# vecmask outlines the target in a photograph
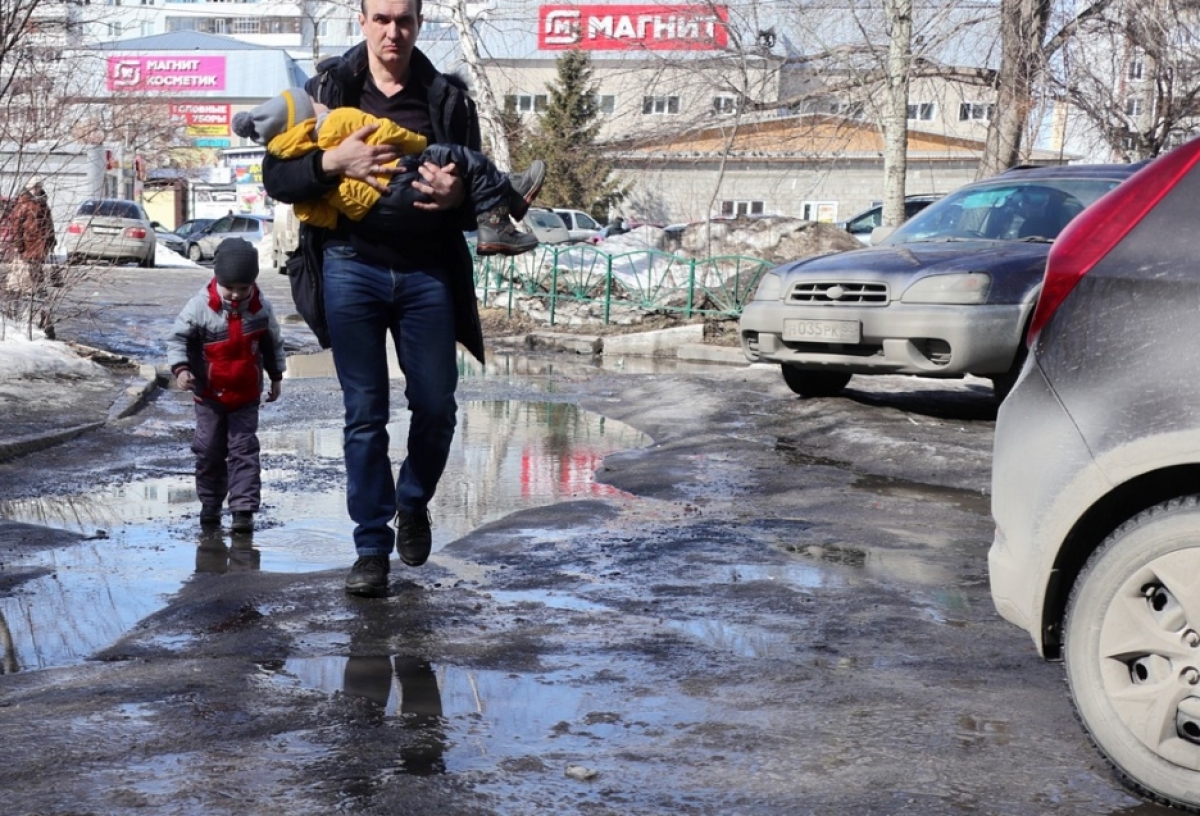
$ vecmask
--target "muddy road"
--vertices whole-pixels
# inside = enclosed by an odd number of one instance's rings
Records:
[[[0,464],[0,610],[5,648],[0,690],[0,778],[5,814],[39,814],[631,814],[1140,814],[1170,813],[1132,798],[1117,784],[1073,718],[1059,667],[1039,661],[1027,636],[997,618],[988,595],[985,557],[991,534],[987,500],[993,410],[987,384],[857,378],[841,399],[799,400],[769,368],[655,366],[497,352],[484,368],[463,361],[459,439],[435,506],[435,553],[423,569],[394,566],[389,598],[348,599],[340,587],[353,556],[341,489],[339,392],[320,356],[305,357],[303,330],[295,329],[296,370],[280,402],[263,410],[265,506],[253,537],[201,534],[190,476],[190,407],[182,394],[164,391],[138,413],[64,445]],[[142,323],[119,339],[127,314],[174,309],[202,272],[138,270],[168,278],[154,297],[111,309],[106,322],[72,328],[83,339],[154,357],[156,336]],[[392,446],[399,455],[407,421],[397,406]]]

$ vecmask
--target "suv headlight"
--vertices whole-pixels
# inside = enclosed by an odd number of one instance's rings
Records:
[[[779,300],[782,294],[783,288],[782,278],[778,275],[773,273],[766,273],[760,281],[754,296],[754,300]]]
[[[900,300],[905,303],[946,304],[979,304],[985,302],[990,287],[991,279],[990,274],[979,272],[971,272],[930,276],[920,280],[907,289]]]

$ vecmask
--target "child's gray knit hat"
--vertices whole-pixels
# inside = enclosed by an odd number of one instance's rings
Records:
[[[223,240],[217,247],[214,257],[214,274],[218,283],[224,286],[255,283],[259,273],[259,258],[257,249],[244,239],[231,237]]]
[[[284,132],[297,124],[316,117],[315,107],[304,88],[294,87],[285,90],[277,96],[247,112],[243,111],[234,115],[232,127],[236,134],[265,146],[276,136]]]

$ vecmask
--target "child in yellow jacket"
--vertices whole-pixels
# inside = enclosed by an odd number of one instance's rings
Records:
[[[540,190],[545,178],[545,163],[536,159],[525,172],[511,176],[503,173],[483,154],[455,144],[429,144],[425,136],[352,107],[329,109],[314,102],[303,88],[290,88],[250,111],[234,115],[233,132],[265,146],[272,155],[288,160],[314,151],[332,149],[364,126],[377,123],[381,126],[366,138],[367,144],[393,144],[403,155],[394,163],[402,169],[389,177],[379,177],[389,187],[386,195],[362,180],[345,178],[322,199],[297,203],[293,209],[298,220],[316,227],[335,228],[339,214],[383,232],[405,229],[427,230],[431,220],[443,214],[412,208],[412,202],[431,200],[411,185],[420,178],[418,168],[427,161],[442,166],[454,162],[465,180],[478,222],[477,255],[519,254],[537,247],[536,236],[518,231],[509,218],[520,220]]]

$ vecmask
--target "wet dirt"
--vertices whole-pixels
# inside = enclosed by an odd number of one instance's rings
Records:
[[[33,661],[21,650],[0,683],[0,783],[9,813],[331,814],[1013,814],[1149,814],[1167,811],[1137,802],[1116,783],[1072,717],[1058,666],[1041,663],[1026,635],[997,618],[987,593],[985,556],[991,533],[986,500],[993,410],[984,386],[867,380],[837,399],[798,400],[769,369],[718,368],[709,373],[623,373],[564,357],[530,358],[497,354],[486,369],[464,368],[461,470],[445,481],[435,522],[437,552],[421,570],[394,569],[387,599],[348,599],[340,585],[352,555],[342,501],[337,385],[321,376],[287,380],[284,399],[263,413],[266,477],[274,493],[252,539],[201,538],[188,488],[188,405],[166,392],[139,414],[69,444],[0,464],[0,597],[8,619],[8,642],[45,643]],[[567,487],[521,504],[528,481]],[[77,508],[89,498],[116,516],[100,521]],[[532,427],[498,446],[496,427]],[[90,636],[54,627],[55,610]],[[54,596],[55,583],[84,594]]]

